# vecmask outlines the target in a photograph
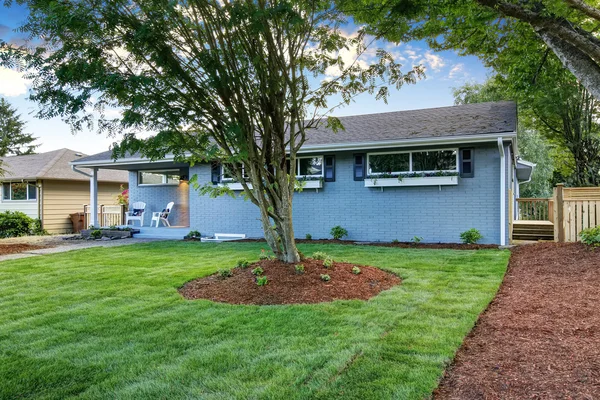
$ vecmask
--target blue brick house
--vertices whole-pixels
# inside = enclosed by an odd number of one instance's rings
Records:
[[[518,196],[520,183],[529,179],[534,165],[518,158],[516,105],[512,102],[498,102],[345,117],[340,118],[345,130],[337,133],[321,128],[310,131],[306,142],[298,156],[297,175],[306,180],[303,189],[295,194],[293,207],[295,234],[302,239],[308,233],[314,238],[328,238],[331,227],[340,225],[349,231],[349,240],[364,241],[408,241],[415,236],[422,237],[425,242],[458,242],[460,232],[476,227],[483,235],[483,243],[504,244],[508,242],[509,202]],[[175,162],[172,157],[152,162],[136,155],[112,161],[110,151],[72,161],[73,168],[91,168],[92,205],[94,200],[94,177],[99,169],[117,169],[129,171],[130,202],[143,200],[147,205],[146,211],[161,211],[169,201],[176,202],[170,219],[173,225],[211,235],[216,232],[244,234],[248,237],[263,237],[257,208],[241,196],[213,198],[200,195],[188,182],[190,176],[197,175],[198,182],[226,185],[238,193],[242,185],[229,179],[225,170],[215,162],[192,166]],[[145,225],[150,224],[150,217],[146,217]]]

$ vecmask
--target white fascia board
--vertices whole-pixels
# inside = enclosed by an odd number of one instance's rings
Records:
[[[510,132],[506,133],[489,134],[475,135],[464,135],[451,137],[433,138],[425,138],[405,139],[385,141],[367,142],[339,143],[309,145],[305,145],[300,149],[299,154],[329,151],[347,151],[368,150],[399,147],[412,147],[432,145],[447,145],[471,143],[496,143],[499,138],[510,139],[516,136],[516,132]]]
[[[356,151],[380,149],[399,147],[412,147],[433,145],[433,146],[471,143],[484,143],[497,142],[498,138],[509,139],[516,138],[516,132],[505,132],[501,133],[495,133],[475,135],[459,135],[451,137],[402,139],[385,141],[365,142],[340,143],[304,145],[297,154],[302,154],[337,151]],[[85,168],[130,165],[148,164],[174,161],[174,155],[169,155],[163,159],[152,161],[138,157],[113,160],[73,161],[69,164]]]

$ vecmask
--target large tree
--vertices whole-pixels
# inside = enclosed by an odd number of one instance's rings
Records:
[[[510,34],[514,22],[521,23],[544,44],[596,99],[600,99],[600,40],[597,33],[600,22],[600,11],[597,1],[566,0],[394,0],[383,2],[375,0],[337,0],[343,9],[354,15],[358,20],[369,23],[376,32],[394,40],[418,37],[428,38],[442,47],[462,49],[468,52],[476,52],[502,49],[506,44],[505,36]]]
[[[8,155],[15,155],[32,154],[37,146],[33,143],[37,140],[31,134],[25,132],[25,123],[21,118],[16,109],[11,106],[10,103],[3,98],[0,98],[0,157],[4,157]],[[0,159],[0,176],[6,172],[2,167],[2,162]]]
[[[416,68],[405,74],[387,53],[378,50],[371,65],[365,59],[344,64],[340,50],[355,51],[358,57],[366,52],[364,35],[346,35],[339,29],[345,22],[329,1],[230,0],[168,1],[161,0],[117,1],[83,0],[79,1],[26,1],[31,14],[21,30],[46,41],[46,45],[32,52],[4,45],[4,64],[29,69],[33,82],[33,99],[42,105],[41,117],[62,116],[77,129],[93,121],[93,116],[86,112],[93,106],[100,116],[97,122],[100,132],[123,133],[123,140],[115,149],[115,157],[134,150],[154,160],[173,153],[177,160],[193,163],[220,160],[244,189],[244,195],[258,207],[266,240],[278,258],[286,262],[297,262],[300,258],[295,242],[292,220],[292,199],[297,185],[294,168],[297,153],[305,142],[307,130],[323,124],[335,130],[342,128],[338,120],[329,116],[337,105],[327,103],[331,95],[340,95],[344,104],[363,92],[375,93],[378,98],[387,98],[389,84],[397,87],[415,80],[421,72]],[[115,121],[104,118],[105,107],[121,107],[123,117]],[[203,193],[222,194],[226,188],[203,185]],[[139,139],[137,133],[146,129],[157,133],[150,139]],[[321,79],[326,71],[330,79]]]

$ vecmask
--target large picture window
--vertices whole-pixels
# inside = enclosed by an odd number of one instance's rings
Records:
[[[297,176],[302,177],[323,177],[323,156],[316,156],[314,157],[299,157],[297,160]]]
[[[180,174],[179,170],[157,170],[153,171],[139,171],[138,178],[138,185],[142,186],[157,185],[178,185],[180,178]]]
[[[378,153],[368,154],[368,175],[399,175],[415,173],[457,172],[458,159],[457,161],[458,154],[457,149],[443,149],[439,150],[434,150],[386,153]]]
[[[35,182],[14,182],[10,183],[2,183],[2,197],[3,201],[33,201],[37,199],[37,190]]]
[[[228,182],[235,181],[236,179],[235,175],[231,172],[235,169],[241,170],[243,176],[245,180],[249,180],[249,177],[245,170],[245,166],[238,164],[221,164],[221,181]]]

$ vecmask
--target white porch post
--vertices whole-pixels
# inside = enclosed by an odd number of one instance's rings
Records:
[[[500,245],[506,245],[506,237],[505,239],[506,231],[506,160],[504,148],[503,140],[500,136],[498,139],[498,148],[500,155],[500,237]]]
[[[98,222],[98,168],[92,168],[92,171],[90,179],[90,225],[97,227],[99,226]]]

